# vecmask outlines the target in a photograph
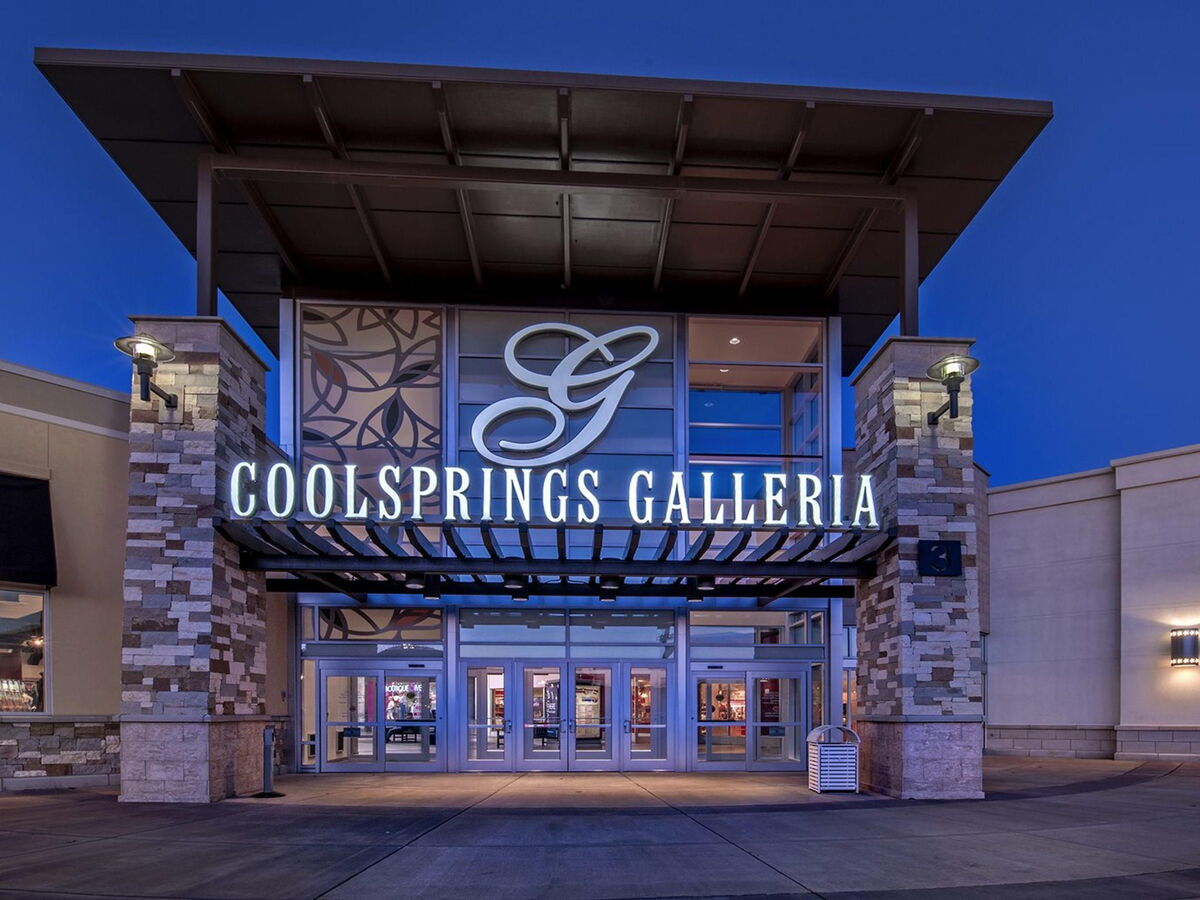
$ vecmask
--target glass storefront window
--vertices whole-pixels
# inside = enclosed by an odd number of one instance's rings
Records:
[[[702,645],[767,645],[820,643],[809,638],[804,626],[809,613],[785,611],[778,612],[756,611],[691,611],[689,615],[689,630],[692,643]]]
[[[822,322],[818,320],[788,319],[772,319],[692,316],[688,321],[688,336],[689,358],[692,362],[721,362],[757,364],[778,363],[789,365],[822,363]]]
[[[675,619],[674,612],[669,610],[650,611],[572,610],[569,615],[569,638],[572,643],[640,643],[669,645],[674,643]]]
[[[564,643],[566,639],[566,616],[563,610],[462,609],[459,615],[460,638],[463,643],[534,643],[541,644]],[[464,649],[463,656],[471,655]]]
[[[821,326],[818,322],[699,318],[689,318],[688,427],[689,490],[696,497],[704,490],[704,473],[710,474],[712,497],[727,500],[735,495],[733,472],[744,472],[744,500],[763,501],[763,474],[786,474],[785,502],[793,503],[796,474],[822,474],[823,434],[823,372],[812,364],[820,362]]]
[[[46,670],[45,593],[0,590],[0,712],[45,712],[47,707],[45,674]]]
[[[441,649],[443,616],[441,609],[426,609],[386,607],[320,607],[317,611],[316,640],[328,641],[418,642]]]

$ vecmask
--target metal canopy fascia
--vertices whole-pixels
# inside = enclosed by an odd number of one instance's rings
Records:
[[[315,59],[77,48],[35,47],[34,65],[175,69],[252,74],[311,75],[427,83],[435,81],[520,86],[610,90],[665,94],[689,94],[736,99],[768,99],[951,110],[977,112],[1051,116],[1054,108],[1049,101],[916,92],[835,88],[761,83],[594,74],[535,70],[520,70]]]

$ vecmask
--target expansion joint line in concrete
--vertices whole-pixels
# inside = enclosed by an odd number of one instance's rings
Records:
[[[685,817],[726,843],[756,860],[798,886],[808,895],[819,898],[823,896],[761,857],[752,851],[730,840],[691,814],[685,809],[676,805],[665,798],[652,791],[644,785],[630,777],[626,772],[620,774],[637,787],[679,814]]]
[[[522,772],[498,787],[492,792],[446,817],[434,823],[427,828],[396,847],[389,853],[358,871],[351,874],[316,896],[315,900],[326,896],[351,880],[358,877],[378,865],[384,862],[422,838],[441,827],[482,804],[510,786],[525,775]]]

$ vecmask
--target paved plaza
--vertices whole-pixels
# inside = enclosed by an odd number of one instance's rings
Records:
[[[291,776],[278,780],[283,799],[238,799],[213,805],[119,804],[113,791],[69,791],[0,795],[0,897],[366,898],[371,897],[487,898],[850,897],[1042,898],[1176,898],[1200,896],[1200,764],[988,758],[986,764],[988,799],[981,801],[907,802],[866,795],[814,795],[801,777],[773,774],[511,774]]]

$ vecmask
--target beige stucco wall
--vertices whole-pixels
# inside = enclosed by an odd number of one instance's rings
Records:
[[[267,594],[267,641],[265,699],[267,715],[282,716],[290,714],[290,694],[293,680],[290,665],[294,628],[288,594]]]
[[[61,715],[114,715],[119,709],[123,578],[128,475],[128,445],[123,436],[128,430],[128,403],[123,395],[0,362],[0,472],[50,479],[59,583],[49,594],[49,713]]]
[[[990,632],[988,636],[986,714],[989,725],[1114,726],[1119,721],[1120,589],[1119,503],[1112,471],[1107,469],[990,490]]]
[[[1195,446],[1114,461],[1113,466],[1120,495],[1122,559],[1121,584],[1121,725],[1200,726],[1200,668],[1169,666],[1169,630],[1173,627],[1200,624],[1200,446]]]

